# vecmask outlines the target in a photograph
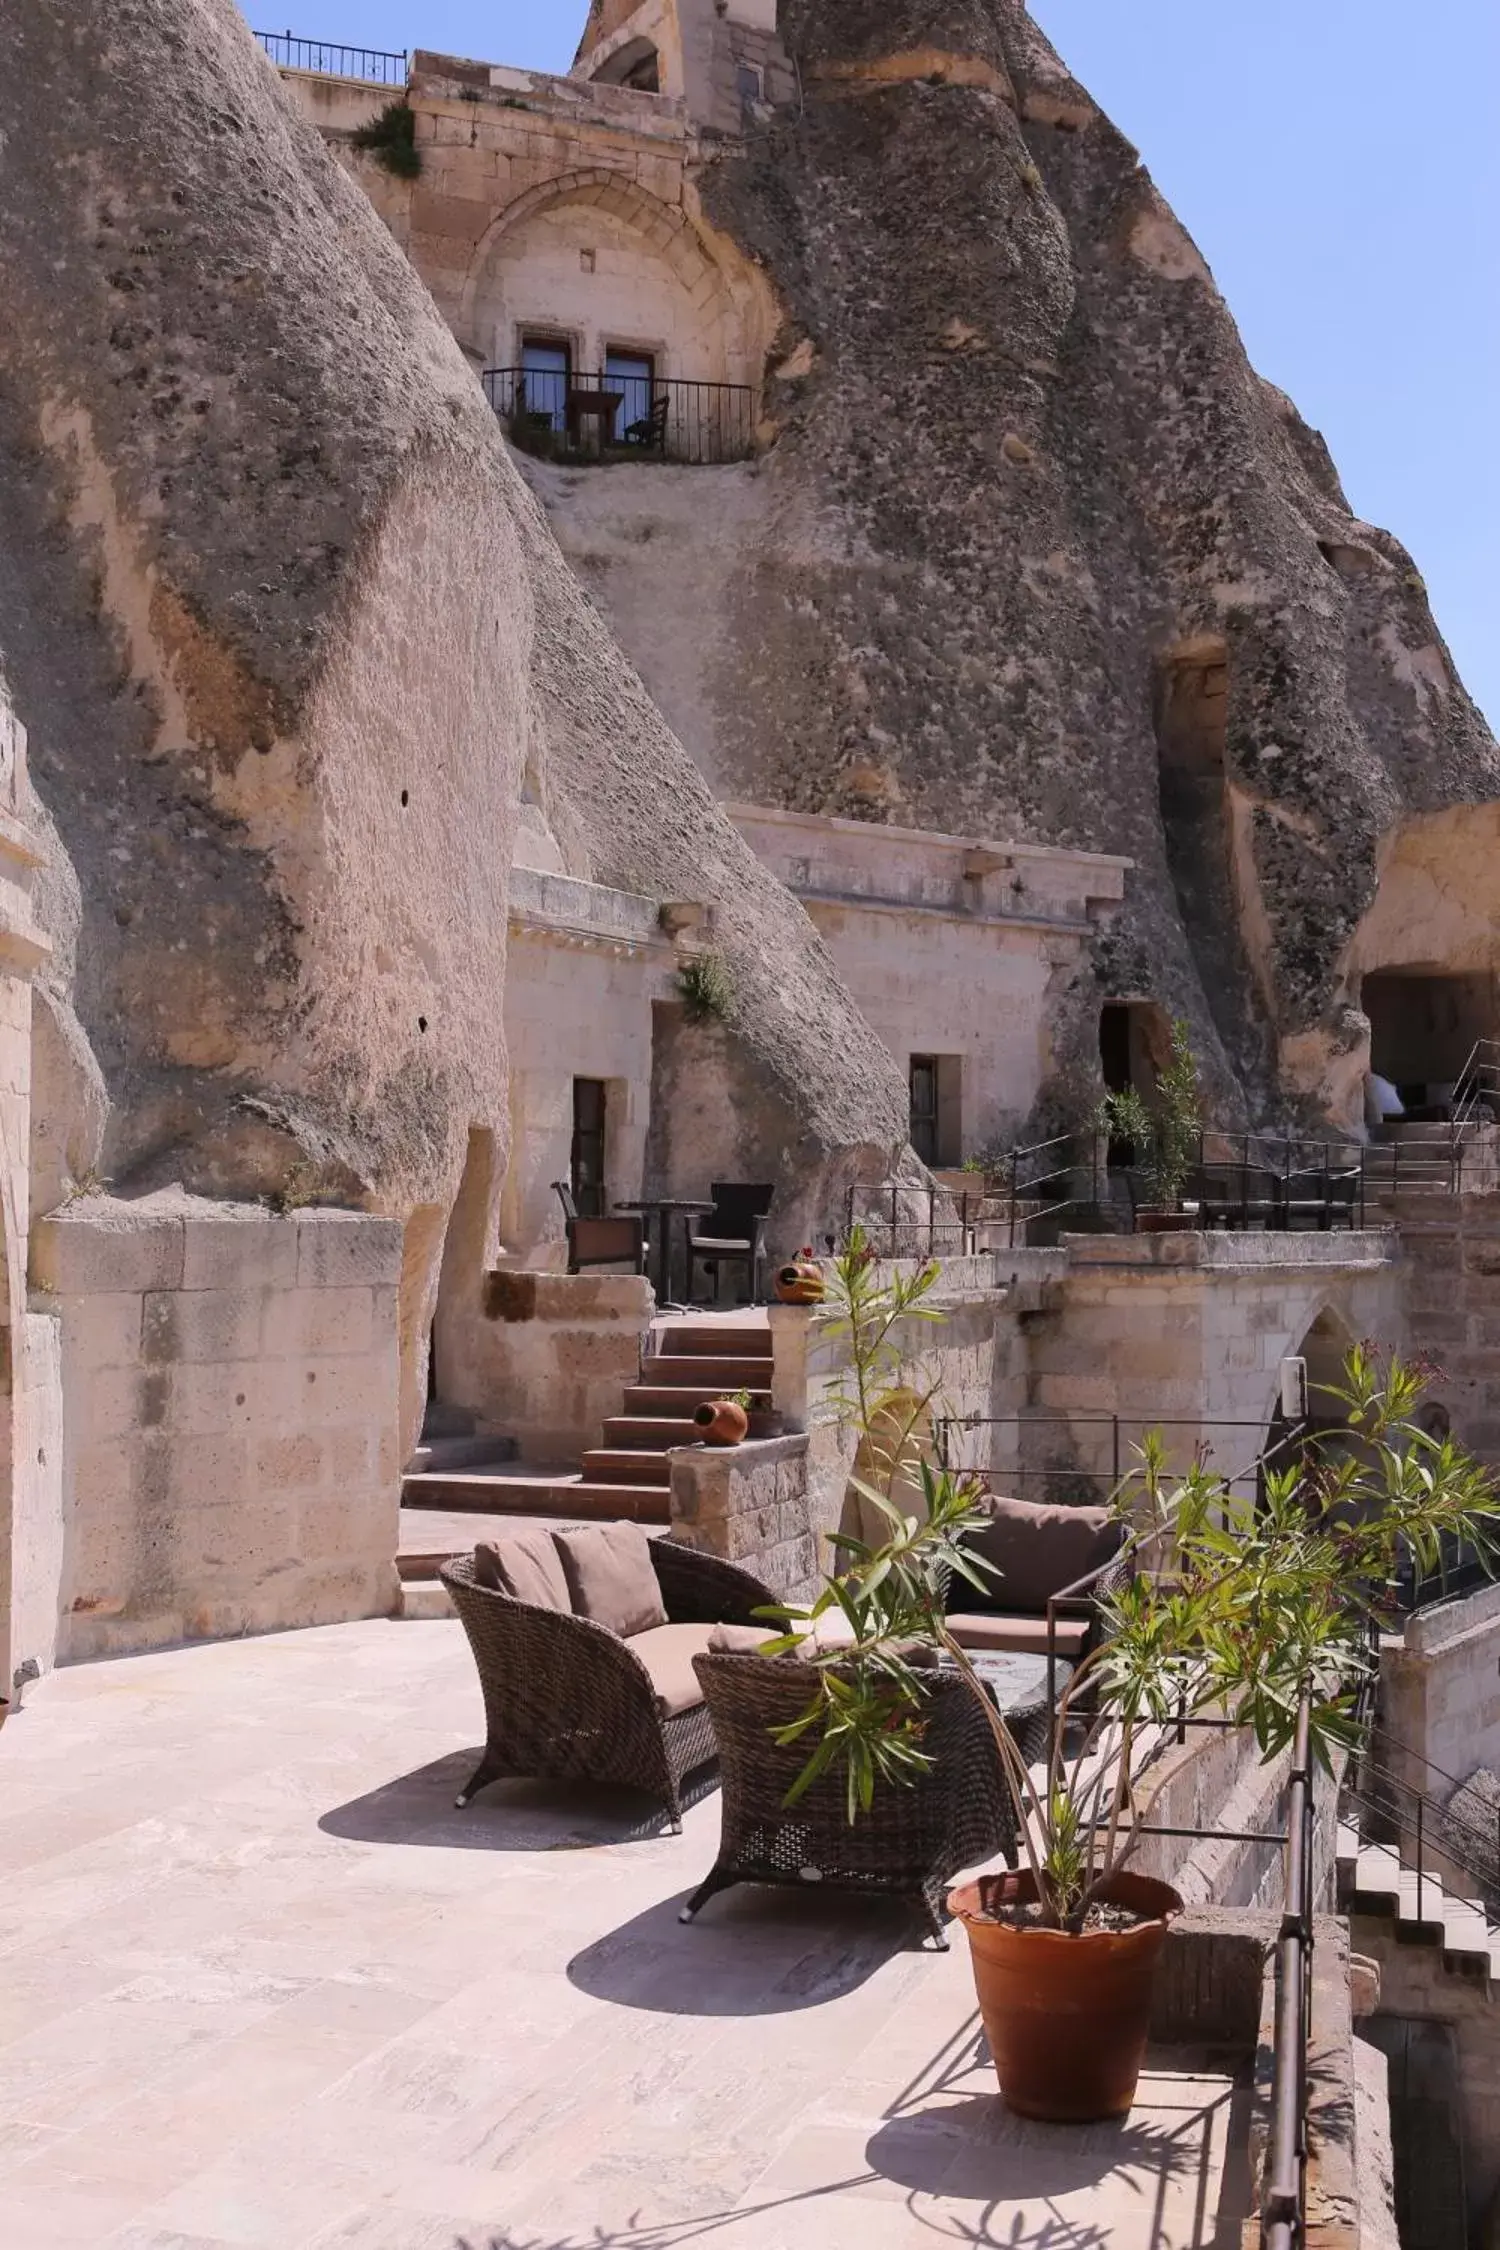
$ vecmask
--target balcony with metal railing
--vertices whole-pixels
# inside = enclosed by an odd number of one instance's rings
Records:
[[[310,39],[291,33],[258,31],[255,36],[278,68],[322,76],[346,79],[361,83],[403,89],[408,79],[409,51],[386,51]]]
[[[562,368],[505,367],[485,369],[481,378],[488,400],[517,447],[536,456],[570,464],[645,461],[698,465],[724,464],[747,458],[754,450],[754,393],[749,385],[659,377],[648,373],[583,372]]]

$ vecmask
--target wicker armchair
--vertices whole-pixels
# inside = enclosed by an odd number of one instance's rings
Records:
[[[439,1570],[474,1653],[485,1705],[487,1740],[481,1762],[455,1802],[462,1808],[488,1783],[504,1777],[579,1779],[638,1788],[665,1802],[674,1831],[680,1832],[683,1778],[716,1756],[709,1710],[702,1702],[675,1716],[662,1717],[649,1673],[628,1642],[590,1619],[535,1607],[475,1583],[472,1556],[457,1556]],[[664,1538],[651,1540],[652,1557],[669,1623],[752,1623],[755,1609],[774,1603],[775,1596],[749,1573]]]
[[[945,1948],[944,1895],[953,1873],[1002,1851],[1013,1861],[1017,1838],[1012,1805],[989,1725],[968,1684],[957,1674],[934,1670],[925,1683],[931,1700],[925,1743],[935,1763],[913,1786],[879,1786],[870,1813],[848,1821],[845,1778],[837,1769],[816,1782],[790,1809],[784,1799],[812,1749],[809,1740],[779,1747],[771,1733],[803,1713],[816,1692],[817,1670],[794,1659],[710,1653],[694,1659],[719,1747],[723,1833],[715,1866],[680,1913],[689,1922],[715,1893],[742,1881],[804,1887],[815,1882],[903,1896],[918,1902],[939,1945]]]

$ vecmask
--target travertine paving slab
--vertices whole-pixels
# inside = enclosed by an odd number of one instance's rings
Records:
[[[880,1903],[742,1889],[717,1899],[686,1929],[676,1911],[714,1855],[718,1797],[703,1795],[679,1839],[660,1834],[637,1798],[505,1783],[460,1815],[451,1800],[478,1747],[480,1697],[459,1626],[445,1621],[355,1624],[78,1667],[43,1682],[0,1743],[0,2237],[6,2250],[680,2250],[919,2250],[946,2243],[1108,2250],[1196,2250],[1214,2239],[1229,2152],[1244,2140],[1234,2087],[1220,2069],[1163,2056],[1124,2126],[1065,2132],[1023,2125],[1003,2111],[982,2049],[966,1955],[915,1949],[913,1923]]]

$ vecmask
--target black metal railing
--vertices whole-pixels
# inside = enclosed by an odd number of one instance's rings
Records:
[[[1004,1162],[1004,1182],[1009,1201],[1009,1247],[1054,1233],[1062,1214],[1098,1208],[1106,1197],[1106,1183],[1103,1164],[1105,1143],[1099,1133],[1088,1128],[1010,1150]]]
[[[1268,1447],[1264,1422],[1101,1412],[1057,1413],[1004,1416],[945,1416],[934,1422],[934,1445],[941,1467],[977,1477],[993,1490],[1039,1483],[1044,1489],[1034,1497],[1077,1504],[1105,1505],[1139,1462],[1146,1434],[1154,1433],[1162,1439],[1162,1474],[1173,1479],[1192,1466],[1206,1468],[1222,1486],[1230,1515],[1236,1505],[1259,1505],[1267,1471],[1292,1464],[1302,1425],[1292,1425]],[[1212,1443],[1215,1438],[1234,1444],[1244,1466],[1219,1472],[1212,1464]],[[1051,1459],[1005,1460],[1002,1456],[1027,1450],[1045,1453],[1054,1437],[1060,1448]]]
[[[488,400],[518,447],[543,457],[571,461],[650,459],[690,465],[718,465],[746,458],[754,451],[754,392],[746,385],[660,377],[645,373],[579,372],[564,367],[484,369],[481,378]]]
[[[885,1258],[923,1258],[974,1255],[981,1218],[994,1209],[994,1199],[980,1191],[955,1193],[941,1186],[920,1186],[891,1182],[879,1186],[849,1187],[845,1199],[843,1241],[846,1245],[856,1226],[875,1255]],[[837,1237],[828,1237],[830,1252],[839,1247]]]
[[[288,31],[284,33],[256,32],[256,36],[272,60],[280,67],[404,89],[408,76],[409,52],[377,50],[307,39]]]
[[[1306,2187],[1310,2137],[1309,2127],[1315,1891],[1314,1800],[1309,1704],[1305,1695],[1298,1708],[1287,1800],[1285,1889],[1276,1956],[1271,2104],[1261,2215],[1262,2250],[1300,2250],[1306,2236]]]

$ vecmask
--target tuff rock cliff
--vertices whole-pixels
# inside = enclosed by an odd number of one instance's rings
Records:
[[[170,1179],[231,1198],[298,1189],[442,1223],[472,1124],[505,1134],[504,980],[507,870],[523,780],[543,805],[572,872],[671,898],[709,899],[738,993],[732,1042],[746,1086],[746,1131],[781,1178],[817,1192],[850,1166],[883,1170],[904,1137],[904,1088],[857,1016],[807,919],[739,842],[567,569],[452,338],[368,203],[281,99],[276,74],[228,0],[12,0],[0,17],[0,286],[0,653],[31,743],[33,785],[52,832],[46,902],[58,950],[38,1029],[37,1110],[52,1155],[37,1168],[40,1206],[95,1169],[124,1193]]]
[[[1018,0],[781,0],[780,36],[797,64],[803,102],[710,157],[698,179],[705,218],[760,265],[784,311],[763,401],[775,443],[749,468],[654,473],[677,549],[675,584],[696,600],[691,646],[599,520],[602,498],[549,492],[565,546],[599,592],[659,699],[722,793],[822,813],[1124,852],[1136,860],[1125,911],[1064,1003],[1049,1108],[1072,1119],[1097,1082],[1100,998],[1147,994],[1190,1019],[1220,1116],[1311,1112],[1355,1121],[1369,1026],[1358,1008],[1360,971],[1395,960],[1475,963],[1495,904],[1494,854],[1459,809],[1500,795],[1500,753],[1454,671],[1411,558],[1393,536],[1354,518],[1322,440],[1251,366],[1209,270],[1128,144],[1061,63]],[[1471,892],[1474,910],[1449,956],[1420,903],[1434,861]],[[1413,897],[1388,912],[1379,945],[1364,943],[1379,872],[1400,888],[1410,858]],[[718,478],[719,494],[687,508],[688,476]]]

